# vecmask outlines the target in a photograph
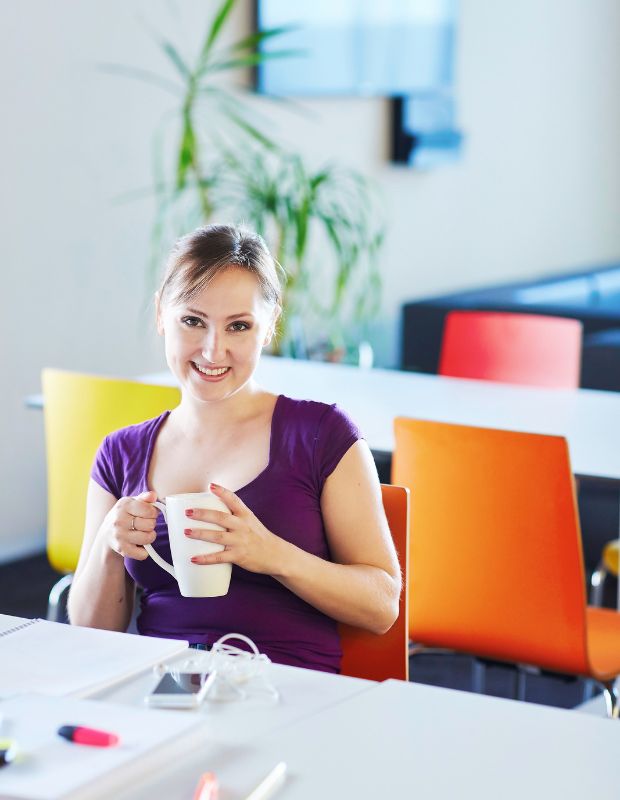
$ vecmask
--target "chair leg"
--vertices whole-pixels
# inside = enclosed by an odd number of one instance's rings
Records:
[[[591,586],[590,601],[591,605],[599,607],[602,607],[603,603],[604,586],[607,576],[607,572],[602,562],[593,573],[590,582]]]
[[[605,698],[607,715],[609,718],[618,719],[620,714],[618,693],[615,684],[615,680],[610,680],[612,681],[599,682],[603,689],[603,693]]]
[[[54,585],[50,591],[48,601],[47,619],[51,621],[64,622],[64,613],[61,620],[61,611],[64,611],[66,607],[66,595],[72,583],[73,574],[67,574],[58,580]]]

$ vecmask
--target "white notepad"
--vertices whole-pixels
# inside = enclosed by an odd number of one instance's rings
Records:
[[[182,652],[189,645],[186,641],[149,637],[63,624],[37,619],[32,620],[0,614],[0,699],[22,693],[33,692],[58,696],[62,695],[87,696],[131,677]]]
[[[178,766],[180,760],[203,749],[208,758],[206,726],[203,717],[191,712],[161,711],[123,706],[98,701],[30,695],[23,695],[0,703],[5,722],[2,734],[15,740],[20,752],[15,761],[0,770],[0,797],[23,800],[77,800],[81,798],[113,798],[122,788],[125,792],[134,782],[151,781],[154,775]],[[121,739],[116,746],[104,748],[75,744],[57,736],[58,727],[66,724],[81,725],[117,734]]]

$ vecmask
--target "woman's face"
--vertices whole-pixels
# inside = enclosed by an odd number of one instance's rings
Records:
[[[253,375],[263,346],[271,340],[275,323],[274,308],[265,301],[258,281],[252,274],[243,269],[231,266],[218,274],[202,292],[189,301],[179,303],[172,301],[158,305],[157,315],[158,333],[165,335],[165,349],[168,366],[178,379],[184,391],[199,401],[219,401],[233,395],[246,385]]]

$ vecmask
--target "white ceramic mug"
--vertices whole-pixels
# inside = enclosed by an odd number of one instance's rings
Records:
[[[209,565],[193,564],[190,559],[194,556],[218,552],[224,549],[223,545],[186,537],[183,530],[188,527],[200,529],[223,530],[220,526],[192,519],[184,515],[187,508],[208,509],[229,512],[227,506],[215,495],[209,492],[178,494],[166,497],[165,503],[153,502],[163,514],[168,526],[170,546],[173,564],[167,562],[148,544],[144,546],[152,559],[177,580],[181,595],[185,597],[215,597],[227,594],[231,577],[232,565],[228,563]]]

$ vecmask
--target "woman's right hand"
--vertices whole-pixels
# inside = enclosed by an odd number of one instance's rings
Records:
[[[155,525],[159,510],[152,504],[157,498],[155,491],[147,491],[135,497],[123,497],[119,499],[105,517],[99,531],[100,536],[103,536],[109,548],[121,556],[143,561],[149,556],[143,545],[152,544],[156,537],[155,530]]]

